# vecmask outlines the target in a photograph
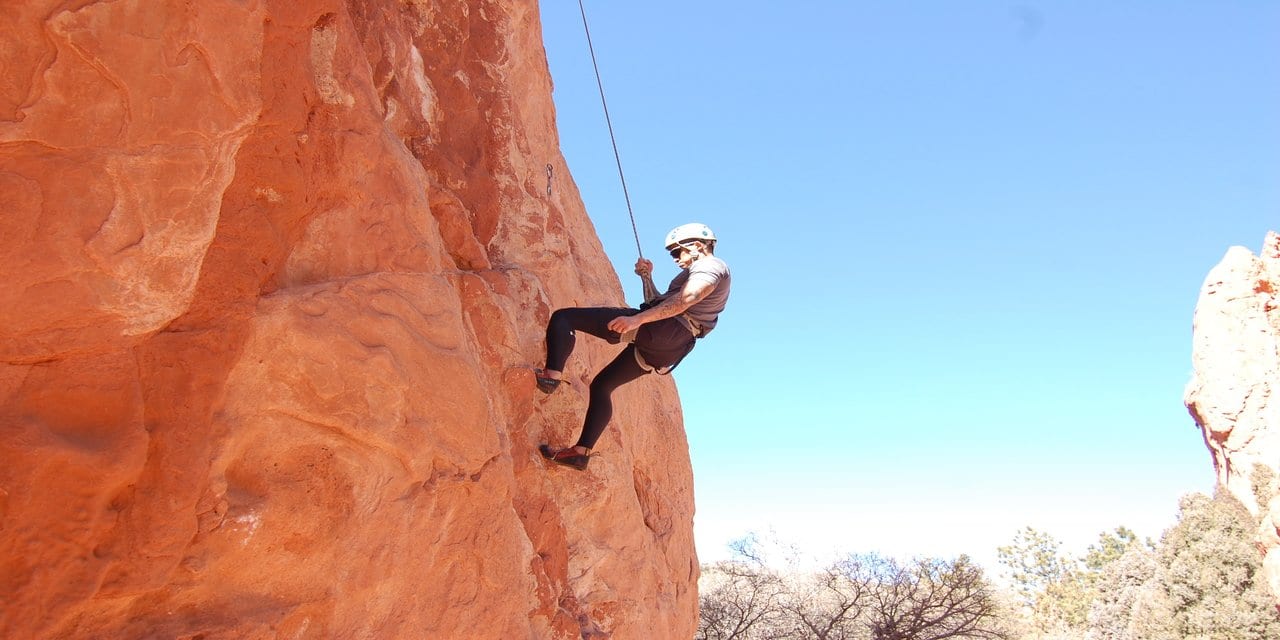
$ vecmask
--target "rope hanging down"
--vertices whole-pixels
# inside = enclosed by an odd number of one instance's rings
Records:
[[[611,141],[626,204],[631,223],[639,257],[644,258],[632,208],[629,197],[619,153],[608,110],[603,86],[592,42],[583,0],[578,0],[584,28],[600,95],[607,126]]]

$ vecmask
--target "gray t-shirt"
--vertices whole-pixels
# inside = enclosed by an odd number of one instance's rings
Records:
[[[693,263],[687,270],[683,270],[671,282],[667,290],[659,299],[665,299],[682,291],[688,281],[705,282],[715,287],[709,295],[686,310],[685,315],[702,328],[702,335],[706,335],[716,326],[719,314],[725,309],[729,297],[731,276],[727,263],[713,255],[704,255]]]

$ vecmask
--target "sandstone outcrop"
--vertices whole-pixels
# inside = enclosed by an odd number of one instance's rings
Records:
[[[1280,363],[1280,237],[1275,232],[1269,233],[1259,256],[1242,247],[1232,247],[1206,278],[1195,310],[1193,338],[1194,375],[1185,392],[1185,403],[1204,435],[1220,483],[1226,487],[1263,521],[1258,537],[1266,553],[1265,566],[1274,593],[1280,593],[1280,485],[1276,481],[1280,468]]]
[[[559,151],[537,4],[529,0],[207,0],[179,3],[30,0],[0,11],[0,266],[0,638],[690,638],[697,624],[692,477],[676,391],[669,378],[651,377],[618,391],[616,415],[587,474],[544,467],[535,447],[542,442],[567,443],[581,423],[587,379],[617,348],[582,340],[568,371],[572,384],[550,397],[535,393],[530,366],[541,360],[543,322],[557,306],[623,303],[623,294]]]

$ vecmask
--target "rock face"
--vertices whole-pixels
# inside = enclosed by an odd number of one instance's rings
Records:
[[[573,384],[548,397],[535,392],[530,366],[541,363],[543,323],[558,306],[621,304],[624,296],[560,155],[537,4],[530,0],[203,0],[199,3],[33,0],[5,6],[0,21],[0,265],[0,638],[690,638],[697,625],[692,478],[677,396],[670,379],[651,376],[618,391],[615,417],[588,472],[545,468],[535,449],[541,441],[568,445],[581,424],[588,379],[618,348],[582,339],[567,372]]]
[[[1186,390],[1185,403],[1203,432],[1220,484],[1224,485],[1256,515],[1261,516],[1260,541],[1266,553],[1265,567],[1274,593],[1280,594],[1280,486],[1276,479],[1280,471],[1280,295],[1280,235],[1269,233],[1259,257],[1240,247],[1233,247],[1206,278],[1195,311],[1193,342],[1194,375]]]

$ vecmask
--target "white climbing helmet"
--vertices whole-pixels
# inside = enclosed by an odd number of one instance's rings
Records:
[[[669,251],[684,242],[698,240],[709,242],[714,242],[716,239],[710,228],[704,224],[698,223],[688,223],[677,227],[673,229],[667,234],[665,247]]]

